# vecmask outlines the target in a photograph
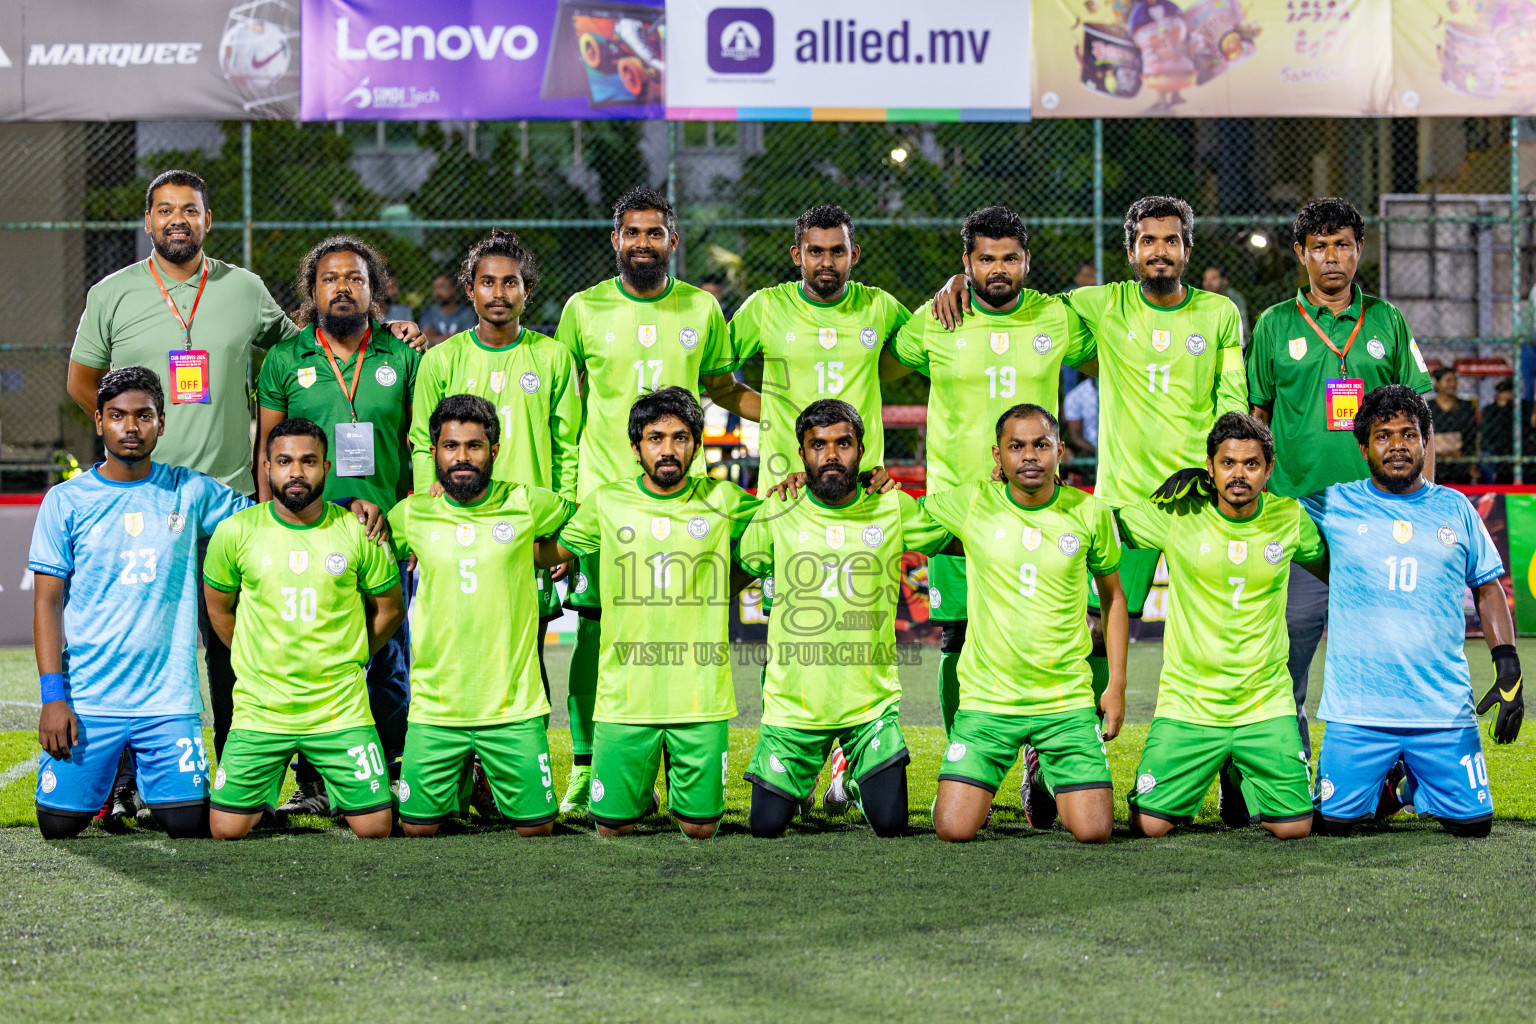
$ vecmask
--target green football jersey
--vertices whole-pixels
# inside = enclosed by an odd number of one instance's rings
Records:
[[[900,330],[891,345],[892,355],[901,363],[927,376],[931,383],[928,407],[927,488],[932,493],[976,481],[992,479],[996,419],[1009,408],[1020,403],[1036,403],[1056,414],[1059,407],[1060,369],[1063,363],[1075,366],[1094,358],[1094,338],[1071,308],[1059,298],[1024,288],[1012,310],[994,313],[973,301],[974,314],[953,331],[947,331],[933,317],[927,303]]]
[[[1146,300],[1137,281],[1078,288],[1063,297],[1095,335],[1098,355],[1099,428],[1097,494],[1117,509],[1147,497],[1176,470],[1205,464],[1205,438],[1218,416],[1230,411],[1249,412],[1248,394],[1241,349],[1240,320],[1235,306],[1224,296],[1187,286],[1185,300],[1175,307],[1158,307]]]
[[[729,643],[732,550],[759,502],[735,484],[699,476],[673,495],[655,495],[638,477],[604,484],[590,494],[559,536],[562,545],[586,558],[600,558],[601,647],[593,721],[635,725],[716,721],[736,716]]]
[[[1011,715],[1045,715],[1095,706],[1087,658],[1092,648],[1086,616],[1090,576],[1106,576],[1116,571],[1120,560],[1120,545],[1108,505],[1078,489],[1059,485],[1048,505],[1027,509],[1015,501],[1006,481],[970,483],[922,499],[923,510],[964,544],[967,562],[969,634],[957,666],[960,689],[959,709]]]
[[[515,344],[500,348],[483,345],[476,330],[460,331],[423,355],[416,377],[410,435],[414,491],[425,495],[437,477],[431,450],[430,419],[440,400],[449,395],[470,394],[487,399],[497,410],[502,436],[492,479],[552,490],[566,498],[575,497],[578,448],[582,423],[582,409],[574,359],[568,348],[553,339],[524,328]]]
[[[571,351],[584,380],[585,424],[581,438],[577,494],[582,501],[601,484],[633,478],[639,466],[630,448],[628,425],[631,405],[641,394],[668,386],[681,386],[698,396],[700,377],[728,373],[734,364],[726,323],[717,301],[707,292],[672,278],[663,294],[653,299],[640,299],[627,292],[617,276],[572,296],[565,306],[555,336]],[[704,460],[699,459],[693,472],[703,472]]]
[[[235,676],[232,728],[282,734],[309,734],[373,725],[363,670],[369,657],[363,594],[380,594],[399,583],[398,568],[388,549],[368,539],[353,513],[327,501],[317,522],[303,527],[279,519],[270,501],[246,509],[219,523],[209,544],[204,566],[205,582],[222,591],[239,593],[231,655]]]
[[[1213,502],[1187,503],[1174,510],[1145,500],[1117,512],[1125,546],[1162,550],[1169,569],[1169,613],[1156,715],[1200,725],[1231,727],[1297,714],[1288,668],[1288,641],[1285,612],[1291,562],[1312,562],[1324,556],[1324,544],[1310,517],[1295,499],[1263,493],[1257,513],[1241,521],[1226,517]]]
[[[798,280],[753,292],[728,324],[736,359],[743,361],[759,353],[763,355],[762,418],[759,427],[760,486],[766,486],[804,468],[793,427],[800,413],[815,400],[834,398],[850,403],[863,417],[865,453],[860,469],[868,470],[885,461],[879,364],[882,347],[911,315],[893,296],[881,289],[849,281],[841,299],[831,304],[810,299]]]
[[[933,520],[923,515],[916,500],[900,490],[874,495],[860,488],[853,502],[837,507],[826,506],[808,492],[794,504],[775,502],[761,506],[740,543],[740,563],[754,575],[773,578],[764,584],[774,603],[768,629],[769,656],[763,687],[763,724],[811,730],[850,727],[874,720],[901,699],[894,620],[906,551],[933,553],[948,544],[951,536]]]
[[[547,714],[550,708],[541,678],[538,645],[541,576],[535,572],[533,549],[535,539],[553,535],[574,513],[574,504],[545,489],[495,481],[479,502],[464,506],[445,496],[412,495],[392,508],[389,519],[397,559],[417,556],[420,579],[412,610],[409,722],[448,727],[471,727],[504,724]]]

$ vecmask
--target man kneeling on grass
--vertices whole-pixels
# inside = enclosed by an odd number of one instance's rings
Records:
[[[404,620],[404,605],[397,567],[388,550],[370,541],[354,516],[321,498],[329,468],[325,430],[305,419],[288,419],[278,424],[267,436],[265,465],[274,499],[247,509],[218,524],[204,565],[204,584],[211,625],[231,650],[236,679],[232,727],[214,782],[210,820],[213,838],[238,839],[246,835],[276,798],[291,756],[301,751],[320,772],[331,798],[358,837],[387,838],[392,825],[392,800],[377,733],[369,709],[363,666]]]

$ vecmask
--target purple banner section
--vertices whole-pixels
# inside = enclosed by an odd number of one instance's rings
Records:
[[[601,3],[596,0],[438,0],[302,0],[301,120],[350,120],[661,119],[665,112],[666,28],[662,2]]]

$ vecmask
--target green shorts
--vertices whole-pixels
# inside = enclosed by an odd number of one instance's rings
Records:
[[[1118,569],[1121,585],[1127,597],[1128,612],[1132,617],[1141,615],[1161,557],[1161,551],[1141,549],[1125,548],[1122,552]],[[1096,582],[1090,578],[1090,590],[1088,606],[1090,611],[1097,612],[1100,608]]]
[[[235,729],[229,733],[214,781],[211,805],[214,809],[237,814],[255,813],[276,802],[292,755],[302,753],[323,779],[332,806],[349,815],[362,815],[392,807],[389,778],[376,728],[367,726],[331,732],[294,735]]]
[[[964,710],[957,711],[938,779],[968,783],[995,793],[1017,758],[1021,746],[1027,743],[1038,752],[1044,777],[1052,792],[1058,795],[1079,790],[1111,788],[1111,776],[1097,715],[1093,709],[1081,709],[1045,715],[1010,715]]]
[[[411,722],[406,735],[398,797],[401,821],[414,824],[431,825],[465,813],[461,803],[461,780],[473,754],[478,754],[499,812],[517,826],[537,826],[554,820],[559,810],[552,789],[553,783],[544,717],[539,716],[521,721],[481,727],[447,727]]]
[[[952,555],[930,555],[928,564],[930,620],[940,622],[965,621],[968,617],[967,604],[968,596],[966,560],[964,556]]]
[[[558,589],[551,577],[551,569],[536,569],[536,580],[539,593],[539,618],[542,621],[562,615],[562,607]]]
[[[805,730],[781,726],[763,725],[745,780],[798,802],[813,793],[818,776],[832,749],[840,739],[854,780],[861,783],[885,768],[910,762],[910,755],[898,721],[899,705],[892,704],[881,717],[861,725],[823,730]]]
[[[600,556],[592,556],[578,556],[567,577],[567,595],[565,603],[567,607],[580,611],[592,618],[600,615],[601,605],[598,569]]]
[[[1233,727],[1204,726],[1162,717],[1153,719],[1137,772],[1135,791],[1128,799],[1133,810],[1179,824],[1193,820],[1222,764],[1230,757],[1239,774],[1247,806],[1264,821],[1275,823],[1301,820],[1313,814],[1307,755],[1301,745],[1294,715]]]
[[[611,828],[632,824],[650,814],[653,785],[665,750],[668,809],[675,818],[693,824],[711,824],[723,817],[725,782],[728,774],[729,722],[717,721],[656,725],[633,725],[604,722],[594,722],[590,817],[596,822]]]

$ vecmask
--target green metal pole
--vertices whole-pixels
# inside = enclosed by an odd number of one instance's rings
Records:
[[[1093,122],[1093,185],[1094,263],[1096,283],[1104,284],[1104,264],[1103,234],[1104,218],[1104,173],[1103,122],[1101,118],[1095,118]]]
[[[1520,119],[1514,116],[1510,120],[1510,179],[1511,311],[1512,361],[1517,377],[1522,377],[1525,333],[1522,312],[1522,300],[1519,131]],[[1524,419],[1522,407],[1523,381],[1517,378],[1514,397],[1512,434],[1514,466],[1513,480],[1517,483],[1523,482],[1522,444],[1524,431]]]
[[[241,123],[241,157],[242,244],[243,266],[249,271],[252,267],[252,237],[253,233],[252,184],[252,122],[246,121]]]
[[[669,204],[676,210],[678,205],[677,192],[677,137],[678,121],[667,121],[667,170],[666,193]],[[678,274],[678,250],[681,246],[681,241],[678,247],[674,247],[669,263],[669,273],[675,278]]]

